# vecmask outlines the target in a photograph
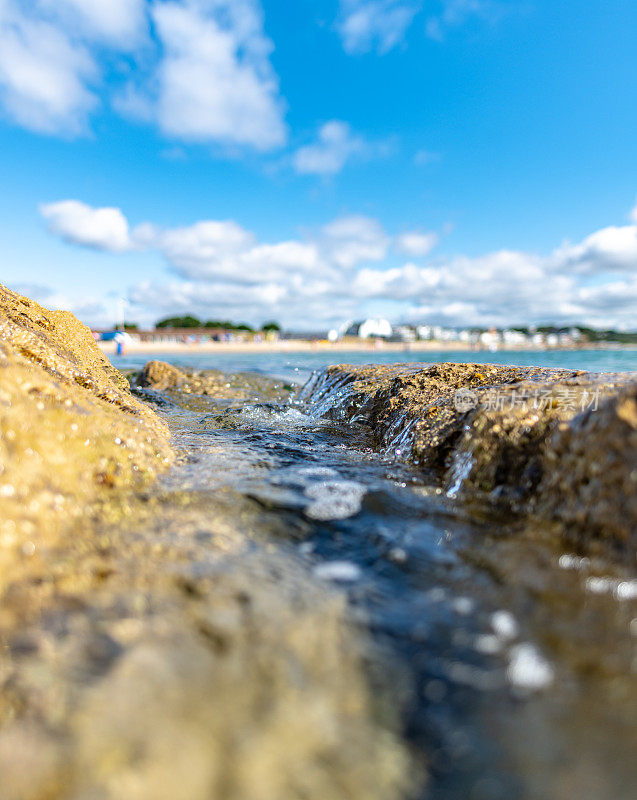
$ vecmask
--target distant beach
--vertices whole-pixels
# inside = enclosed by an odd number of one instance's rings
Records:
[[[133,341],[125,344],[125,352],[130,354],[157,353],[253,353],[327,351],[338,352],[354,351],[359,352],[376,352],[380,351],[393,352],[456,350],[474,350],[469,344],[454,342],[445,343],[424,341],[415,343],[364,341],[341,341],[332,343],[327,340],[279,340],[272,342],[238,341],[224,342],[217,341],[183,342],[171,341],[153,342]],[[116,353],[116,343],[112,341],[98,341],[98,345],[103,352],[109,355]]]
[[[224,353],[264,353],[345,352],[394,352],[398,353],[415,352],[463,351],[490,354],[503,351],[530,352],[593,350],[635,350],[634,345],[628,346],[617,344],[587,344],[583,347],[568,347],[509,346],[492,350],[484,347],[476,347],[468,343],[456,341],[443,342],[434,340],[407,343],[403,342],[384,342],[376,340],[360,341],[352,340],[333,342],[326,340],[300,340],[280,340],[272,342],[239,341],[225,342],[212,341],[187,343],[174,341],[151,342],[135,341],[127,342],[125,346],[125,354],[154,354],[159,352],[167,354]],[[116,353],[116,343],[112,341],[98,341],[98,346],[108,356]]]

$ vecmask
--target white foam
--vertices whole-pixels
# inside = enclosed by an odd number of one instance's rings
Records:
[[[505,610],[499,610],[492,614],[491,621],[492,628],[499,639],[506,640],[514,639],[518,634],[518,625],[515,619],[511,613]]]
[[[303,493],[312,500],[304,510],[308,517],[319,520],[332,520],[348,518],[357,514],[360,510],[366,490],[365,485],[352,481],[322,481],[308,485]]]
[[[474,609],[475,605],[474,601],[470,598],[466,597],[459,597],[454,599],[452,604],[453,608],[458,614],[463,615],[469,615]]]
[[[312,466],[310,467],[302,467],[294,470],[294,475],[304,481],[308,480],[312,481],[317,480],[324,480],[330,478],[338,478],[339,474],[337,471],[329,467],[319,466]]]
[[[615,598],[620,601],[631,600],[637,598],[637,579],[623,580],[619,580],[606,577],[599,577],[591,576],[586,579],[585,587],[588,592],[596,594],[608,594],[612,593]]]
[[[498,653],[501,649],[501,643],[497,636],[490,634],[482,634],[477,636],[474,643],[475,649],[479,652],[486,654],[493,654]]]
[[[450,476],[449,481],[449,487],[446,494],[451,498],[455,498],[459,493],[463,483],[471,472],[473,465],[472,453],[461,451],[454,456],[454,460],[449,471]]]
[[[595,594],[603,594],[612,591],[613,583],[611,579],[604,577],[595,577],[593,576],[586,579],[586,590]]]
[[[354,582],[359,580],[362,576],[362,572],[359,566],[352,562],[346,561],[332,561],[322,563],[315,566],[313,571],[315,576],[320,579],[338,582]]]
[[[570,554],[564,554],[559,557],[558,564],[561,569],[572,569],[576,570],[585,567],[590,563],[588,558],[584,557],[580,557]]]
[[[637,580],[633,579],[632,580],[620,581],[615,590],[615,595],[617,599],[624,600],[633,599],[637,598]]]
[[[513,647],[510,652],[510,659],[507,671],[507,677],[513,685],[530,690],[536,690],[544,688],[551,684],[554,678],[554,672],[550,665],[531,643],[522,643]]]

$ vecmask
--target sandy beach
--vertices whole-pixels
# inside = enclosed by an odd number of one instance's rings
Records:
[[[315,341],[299,340],[283,340],[276,342],[196,342],[192,343],[172,342],[131,342],[124,347],[127,354],[150,353],[233,353],[255,353],[288,352],[293,353],[319,351],[348,352],[356,351],[365,352],[376,352],[380,351],[393,352],[411,352],[450,350],[472,350],[469,345],[462,343],[419,342],[408,344],[398,342],[384,343],[379,345],[374,342],[342,342],[334,343],[324,340]],[[112,341],[99,342],[98,345],[105,354],[115,354],[117,345]]]
[[[362,341],[350,340],[333,343],[326,340],[281,340],[277,342],[217,342],[213,341],[185,343],[181,342],[131,342],[126,344],[124,352],[131,355],[140,354],[172,353],[176,354],[219,353],[269,353],[352,352],[387,353],[458,351],[491,353],[496,352],[483,347],[478,348],[463,342],[418,341],[413,343],[393,342]],[[543,352],[547,350],[582,349],[580,348],[540,348],[536,346],[508,346],[499,350],[505,351]],[[114,341],[98,341],[97,346],[107,355],[116,354],[116,345]],[[619,344],[600,346],[599,344],[587,343],[583,349],[634,349]]]

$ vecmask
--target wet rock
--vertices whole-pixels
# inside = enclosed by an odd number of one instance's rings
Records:
[[[89,512],[92,503],[106,501],[114,488],[128,487],[153,478],[172,458],[167,427],[150,409],[131,396],[126,379],[114,369],[96,345],[90,330],[67,312],[48,311],[37,304],[0,286],[0,587],[3,577],[2,563],[10,563],[13,558],[34,555],[59,528]]]
[[[439,364],[430,366],[406,365],[370,367],[337,366],[326,369],[303,390],[300,398],[311,401],[320,415],[367,424],[378,446],[414,460],[453,495],[470,500],[481,499],[502,508],[556,522],[563,536],[571,543],[587,546],[603,541],[611,542],[626,554],[634,553],[637,537],[637,383],[631,375],[596,375],[577,371],[470,364]]]
[[[207,395],[217,397],[246,397],[245,393],[230,384],[226,375],[216,370],[201,371],[177,367],[162,361],[154,360],[147,363],[135,380],[136,385],[143,388],[149,388],[161,391],[174,390],[188,394]]]
[[[154,360],[147,363],[135,381],[138,386],[143,387],[149,387],[158,390],[162,390],[178,388],[184,391],[194,391],[199,388],[203,389],[203,386],[199,387],[195,381],[185,372],[181,369],[162,361]]]
[[[356,800],[395,800],[415,782],[405,752],[393,730],[391,714],[381,718],[378,698],[370,695],[363,668],[365,647],[348,626],[344,600],[290,557],[248,541],[254,504],[216,493],[159,490],[148,481],[173,458],[165,423],[129,392],[127,382],[99,352],[89,331],[69,314],[47,311],[29,300],[0,287],[0,797],[4,800],[173,800],[319,800],[346,797]],[[236,392],[243,384],[205,376],[182,383],[181,372],[161,367],[146,370],[147,377],[178,393]]]
[[[147,398],[156,403],[173,402],[193,410],[197,409],[197,397],[202,398],[201,409],[207,411],[206,398],[239,400],[252,399],[261,401],[270,400],[280,404],[289,397],[292,387],[270,378],[248,373],[225,373],[218,370],[200,370],[178,367],[156,359],[147,363],[141,371],[133,379],[132,383],[134,388],[143,393],[152,392],[152,396]]]

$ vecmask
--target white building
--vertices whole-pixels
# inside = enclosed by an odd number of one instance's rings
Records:
[[[358,335],[361,339],[374,338],[388,338],[392,336],[393,330],[391,323],[387,320],[382,318],[370,318],[360,323],[356,323],[347,330],[348,335]]]

